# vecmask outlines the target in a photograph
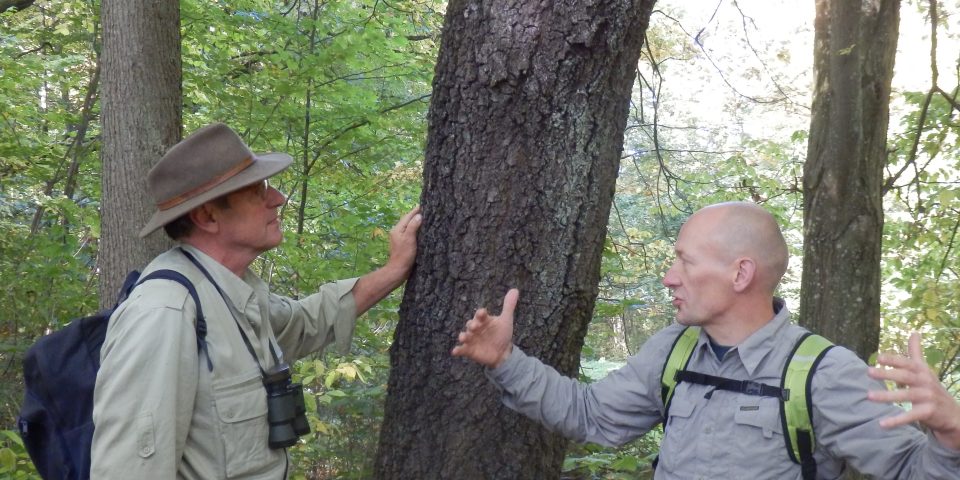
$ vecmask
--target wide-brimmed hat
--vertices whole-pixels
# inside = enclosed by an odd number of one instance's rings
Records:
[[[279,173],[291,164],[293,158],[283,153],[254,154],[234,131],[221,122],[201,128],[171,148],[148,173],[148,188],[158,209],[139,233],[139,237],[144,237],[193,209],[207,202]]]

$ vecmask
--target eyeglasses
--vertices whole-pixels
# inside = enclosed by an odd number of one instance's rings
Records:
[[[262,200],[266,201],[270,188],[268,180],[264,179],[264,180],[255,184],[250,186],[253,192],[255,192]]]

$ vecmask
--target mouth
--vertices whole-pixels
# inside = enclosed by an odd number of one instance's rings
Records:
[[[674,297],[672,301],[672,305],[677,308],[679,308],[679,307],[682,302],[682,300],[676,297]]]

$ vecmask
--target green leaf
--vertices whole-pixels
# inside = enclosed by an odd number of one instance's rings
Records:
[[[13,450],[9,448],[0,448],[0,467],[7,471],[12,471],[16,470],[17,457]]]
[[[23,447],[23,441],[21,437],[18,432],[11,430],[2,430],[1,432],[8,440],[21,447]]]
[[[635,472],[640,467],[640,462],[638,458],[631,456],[625,456],[614,462],[611,466],[612,469],[620,471]]]
[[[939,347],[928,347],[924,349],[924,356],[928,365],[932,367],[937,367],[944,359],[944,351]]]

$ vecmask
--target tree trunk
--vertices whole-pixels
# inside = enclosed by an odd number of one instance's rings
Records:
[[[101,17],[103,26],[102,81],[102,107],[103,167],[101,217],[101,242],[99,247],[100,295],[102,305],[112,304],[127,271],[141,268],[154,256],[169,246],[170,242],[161,232],[142,240],[136,235],[156,208],[146,188],[146,174],[165,152],[181,138],[182,118],[181,63],[179,24],[179,2],[175,0],[103,0]]]
[[[801,324],[849,348],[865,359],[877,351],[879,342],[881,237],[883,228],[882,185],[883,169],[887,161],[886,142],[890,88],[898,35],[899,0],[862,1],[818,0],[816,4],[815,42],[815,67],[816,77],[808,153],[804,171],[804,249],[800,312]]]
[[[488,382],[480,366],[449,356],[458,332],[477,307],[486,306],[496,313],[509,286],[521,289],[514,334],[514,343],[566,375],[577,375],[580,351],[597,295],[601,254],[618,169],[633,80],[653,1],[618,0],[539,2],[501,0],[482,2],[452,1],[448,7],[435,77],[424,172],[423,215],[417,264],[406,288],[391,354],[391,374],[376,467],[376,478],[497,479],[558,477],[567,441],[500,405],[498,391]]]
[[[8,10],[15,9],[19,11],[31,6],[35,3],[35,0],[0,0],[0,13],[6,12]]]

